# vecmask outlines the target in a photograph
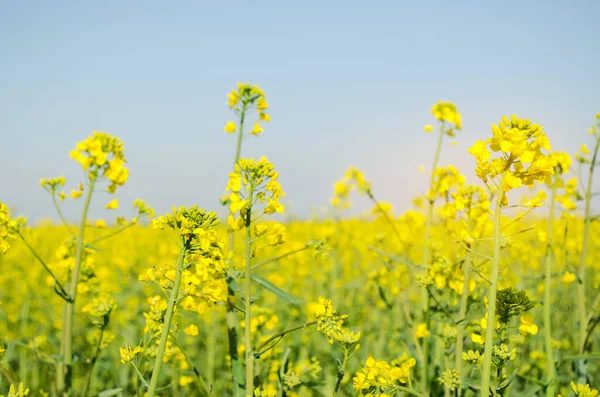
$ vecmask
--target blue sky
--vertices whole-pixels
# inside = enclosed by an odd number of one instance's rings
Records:
[[[415,2],[405,1],[204,2],[124,1],[6,1],[0,3],[0,182],[0,199],[33,219],[54,213],[50,202],[38,184],[40,177],[67,176],[69,190],[81,179],[81,172],[67,153],[93,130],[104,130],[124,139],[131,175],[129,183],[117,193],[124,207],[140,196],[164,213],[172,205],[196,205],[217,210],[217,199],[223,192],[234,154],[234,139],[222,131],[224,123],[232,118],[224,95],[239,81],[257,83],[267,92],[272,120],[261,137],[245,140],[243,156],[267,156],[278,168],[290,211],[303,216],[328,204],[333,184],[351,163],[364,170],[380,200],[391,201],[399,212],[409,208],[411,198],[425,190],[427,182],[418,165],[430,165],[436,138],[421,131],[424,124],[432,123],[431,105],[441,99],[454,101],[463,114],[464,130],[458,134],[458,146],[444,145],[441,164],[456,164],[474,182],[472,157],[465,151],[477,139],[485,139],[502,114],[513,113],[544,125],[555,149],[574,151],[588,139],[586,131],[600,107],[600,23],[600,1]],[[80,209],[71,203],[66,213],[73,219]],[[109,197],[99,197],[95,202],[99,209]],[[358,211],[368,204],[358,198]]]

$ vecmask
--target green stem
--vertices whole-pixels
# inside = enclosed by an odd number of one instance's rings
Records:
[[[251,270],[255,270],[258,268],[285,258],[297,253],[304,251],[311,247],[308,246],[304,246],[304,247],[282,254],[276,257],[265,260],[257,264],[252,266]]]
[[[555,397],[556,386],[555,381],[556,373],[553,353],[551,327],[551,291],[552,269],[552,255],[553,233],[553,224],[555,207],[556,193],[556,182],[552,185],[548,221],[546,254],[545,257],[545,277],[544,300],[543,316],[544,324],[544,335],[546,355],[546,385],[547,383],[546,394],[547,397]]]
[[[281,338],[287,334],[298,330],[303,329],[309,326],[316,325],[318,321],[310,321],[310,322],[292,327],[275,334],[268,338],[255,349],[258,352],[254,354],[257,359],[264,353],[263,349],[275,340]]]
[[[376,199],[372,193],[370,189],[366,192],[368,196],[373,202],[374,202],[376,206],[383,215],[387,222],[390,226],[396,237],[402,246],[403,242],[400,234],[395,224],[392,219],[387,212],[382,209],[380,204]]]
[[[173,339],[174,343],[176,344],[180,351],[183,355],[188,363],[192,368],[197,377],[199,382],[204,390],[207,394],[208,397],[213,397],[213,395],[209,386],[205,380],[202,376],[200,372],[190,359],[176,339]]]
[[[23,347],[19,350],[19,381],[25,384],[29,384],[27,376],[28,373],[31,369],[26,361],[27,359],[27,348]],[[27,293],[21,312],[20,319],[20,338],[27,338],[27,326],[29,318],[30,306],[30,299]]]
[[[91,366],[86,377],[84,385],[81,396],[86,397],[91,381],[91,380],[97,359],[98,359],[101,345],[104,334],[105,328],[103,327],[100,334],[91,362]]]
[[[413,396],[420,397],[428,397],[428,394],[424,394],[402,386],[394,386],[393,390],[394,389],[396,391],[401,391]]]
[[[4,376],[8,381],[9,384],[17,384],[14,374],[10,374],[12,373],[0,363],[0,374],[4,375]]]
[[[146,389],[149,389],[149,386],[143,375],[141,373],[138,368],[134,362],[135,361],[131,361],[132,366],[133,366],[135,371],[138,376],[138,378],[142,384]],[[139,388],[138,389],[139,391]]]
[[[592,188],[593,176],[600,145],[600,138],[597,138],[593,156],[590,166],[589,171],[585,197],[584,229],[582,249],[579,260],[578,271],[577,298],[579,325],[579,335],[578,352],[582,355],[585,351],[585,342],[588,324],[588,320],[586,315],[585,298],[586,270],[586,262],[588,251],[589,240],[591,221],[591,208]],[[577,364],[578,383],[587,384],[587,373],[585,360],[579,360]]]
[[[438,139],[431,172],[429,189],[427,194],[428,206],[425,229],[425,241],[423,259],[423,266],[426,270],[429,265],[430,255],[429,239],[430,239],[431,230],[433,219],[433,214],[435,202],[435,198],[430,195],[432,195],[435,182],[435,172],[438,166],[444,134],[444,122],[442,122]]]
[[[214,387],[215,381],[216,354],[217,340],[217,326],[219,323],[218,318],[211,316],[209,324],[208,320],[206,323],[207,329],[207,341],[206,339],[207,347],[207,362],[206,366],[207,382],[212,387]]]
[[[72,226],[68,223],[64,217],[59,205],[56,199],[56,197],[54,189],[51,191],[51,195],[54,206],[60,218],[63,223],[67,228],[72,235],[75,236],[76,234],[75,230],[73,230]]]
[[[490,277],[491,284],[489,290],[488,299],[487,324],[485,340],[484,356],[481,389],[481,397],[489,397],[490,387],[493,342],[495,329],[496,305],[497,288],[498,284],[500,259],[501,259],[501,234],[500,230],[501,226],[501,218],[502,202],[504,195],[503,191],[497,198],[494,214],[494,227],[493,231],[494,249]]]
[[[164,324],[162,329],[161,336],[149,386],[148,397],[154,397],[156,393],[167,342],[178,295],[182,277],[184,260],[186,247],[186,243],[182,240],[182,246],[176,269],[176,274],[168,304],[167,311],[164,320]]]
[[[232,277],[228,277],[228,300],[226,318],[227,325],[229,353],[231,362],[232,397],[238,397],[243,390],[242,364],[238,352],[237,317],[235,308],[236,296],[235,279]],[[243,104],[240,119],[240,126],[238,135],[233,167],[235,172],[235,167],[239,161],[241,152],[243,137],[244,122],[247,104]],[[228,237],[229,244],[228,246],[229,252],[233,253],[235,245],[235,232],[231,231]],[[230,215],[234,214],[230,210]]]
[[[70,300],[65,302],[62,346],[64,346],[64,370],[60,372],[64,378],[62,393],[66,396],[70,396],[72,392],[72,372],[73,330],[75,303],[77,292],[77,287],[81,270],[84,247],[84,236],[91,199],[97,178],[96,172],[91,172],[90,182],[85,200],[76,243],[75,265],[71,275],[71,280],[69,290],[69,294]]]
[[[430,241],[431,232],[435,202],[435,199],[432,195],[435,182],[435,172],[437,168],[441,151],[444,133],[444,122],[442,121],[439,134],[431,172],[429,189],[427,193],[428,206],[426,219],[424,245],[422,268],[426,272],[429,267],[431,258]],[[422,348],[424,356],[423,367],[423,376],[421,380],[422,389],[426,391],[429,390],[429,353],[430,345],[429,337],[422,338]],[[423,315],[428,329],[430,329],[430,319],[427,315],[429,308],[429,295],[426,288],[422,288],[421,296]]]
[[[349,356],[348,351],[347,349],[344,349],[344,357],[340,367],[339,367],[337,376],[337,380],[334,391],[333,392],[332,397],[337,397],[342,382],[345,375],[345,370]]]
[[[467,322],[466,317],[469,292],[470,275],[471,265],[471,254],[467,251],[463,266],[463,290],[461,296],[459,307],[459,322],[457,326],[455,362],[455,369],[458,373],[460,378],[462,379],[462,356],[464,345],[464,334]],[[460,396],[462,394],[462,390],[460,387],[457,394]]]
[[[92,246],[102,241],[112,237],[118,234],[135,225],[135,223],[131,223],[127,225],[126,225],[115,231],[98,238],[87,244],[88,246]]]
[[[254,389],[254,357],[252,349],[251,328],[252,315],[251,308],[251,290],[252,282],[251,278],[252,266],[252,212],[250,207],[247,212],[245,225],[246,229],[245,254],[245,266],[244,289],[244,304],[245,308],[244,321],[245,325],[244,330],[244,335],[246,374],[246,396],[252,396]],[[254,187],[251,182],[248,199],[251,204],[253,200]]]
[[[239,133],[237,139],[236,151],[235,156],[234,166],[237,164],[240,158],[243,138],[243,133],[245,116],[247,108],[247,104],[245,103],[244,103],[241,111],[240,118],[240,124]]]
[[[25,239],[23,235],[18,231],[16,233],[25,245],[50,276],[54,279],[57,294],[67,301],[70,300],[70,296],[65,289],[58,279],[45,262],[41,257],[34,249]]]
[[[451,393],[449,386],[448,385],[444,385],[444,393],[445,397],[451,397]],[[449,368],[449,361],[448,356],[444,356],[444,366],[445,368]],[[456,394],[454,393],[452,393],[452,394]]]
[[[232,392],[232,397],[238,397],[244,386],[243,381],[243,370],[241,361],[239,357],[238,348],[237,322],[235,300],[235,280],[231,276],[228,280],[228,300],[226,318],[228,338],[228,344],[229,354],[231,358]]]

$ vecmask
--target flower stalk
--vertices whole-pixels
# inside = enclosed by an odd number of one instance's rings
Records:
[[[155,397],[157,388],[163,362],[163,358],[165,353],[167,342],[169,336],[172,319],[178,299],[183,270],[184,270],[184,261],[186,246],[183,240],[176,268],[176,273],[168,303],[167,311],[165,315],[160,341],[152,372],[151,379],[149,384],[148,397]]]
[[[585,194],[585,201],[584,224],[582,250],[580,255],[577,274],[578,278],[577,289],[577,302],[579,326],[578,351],[581,356],[585,353],[588,327],[589,322],[587,317],[585,297],[586,277],[586,262],[588,254],[591,222],[592,222],[591,211],[592,188],[594,172],[600,147],[600,137],[596,137],[596,142],[592,158],[590,162],[587,184]],[[586,359],[581,359],[577,361],[578,383],[585,384],[588,382],[587,376]]]
[[[85,231],[89,209],[94,188],[97,178],[97,173],[93,172],[90,176],[90,183],[86,195],[77,237],[76,244],[75,265],[71,275],[71,281],[68,293],[70,299],[64,302],[64,315],[63,336],[61,346],[61,352],[63,355],[64,365],[59,366],[60,375],[59,378],[59,388],[64,396],[70,396],[72,385],[73,341],[73,327],[75,306],[77,291],[77,287],[81,270],[83,256]]]
[[[546,397],[554,397],[556,389],[556,371],[554,361],[552,342],[552,334],[551,330],[552,326],[551,315],[551,292],[553,253],[553,227],[555,207],[556,197],[556,182],[551,189],[550,205],[549,209],[547,235],[547,241],[545,257],[545,273],[544,296],[543,318],[544,324],[544,339],[546,355]]]
[[[502,191],[496,199],[496,204],[494,212],[493,231],[493,254],[489,279],[491,283],[488,295],[487,326],[485,335],[484,356],[482,371],[481,393],[482,397],[488,397],[490,393],[491,367],[492,359],[493,341],[495,332],[496,302],[499,274],[499,268],[501,257],[501,219],[502,203],[505,193]]]

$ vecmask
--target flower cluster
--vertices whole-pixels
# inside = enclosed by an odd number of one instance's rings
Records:
[[[482,237],[489,223],[489,219],[491,203],[489,194],[480,186],[468,184],[461,186],[455,191],[451,193],[452,200],[445,204],[440,211],[445,217],[453,219],[456,218],[462,220],[458,226],[460,230],[457,237],[467,246],[474,244],[476,240]]]
[[[574,382],[570,382],[570,387],[572,391],[576,397],[595,397],[599,395],[599,391],[595,389],[592,389],[589,384],[584,385],[582,384],[575,384]],[[557,397],[561,397],[560,395]]]
[[[45,178],[41,178],[40,183],[41,187],[45,189],[47,191],[53,193],[56,189],[57,187],[61,187],[65,185],[67,179],[63,176],[59,176],[61,177],[51,179]],[[63,196],[60,197],[63,198]]]
[[[211,307],[214,303],[225,301],[227,292],[226,279],[226,272],[223,257],[224,241],[213,228],[220,223],[215,212],[208,212],[195,206],[188,207],[172,208],[172,212],[153,220],[154,228],[162,229],[166,226],[171,228],[178,232],[184,244],[184,270],[182,276],[182,282],[185,287],[181,301],[182,308],[186,310],[203,313],[207,307]],[[173,268],[166,269],[154,267],[149,269],[138,278],[142,281],[158,282],[163,289],[170,286],[177,270]]]
[[[522,119],[512,115],[510,120],[505,115],[500,122],[492,126],[493,137],[485,141],[478,141],[468,150],[475,158],[477,163],[476,172],[479,178],[486,183],[490,180],[494,182],[495,178],[499,177],[499,188],[505,193],[522,186],[533,186],[535,182],[544,182],[554,174],[554,167],[548,155],[543,152],[551,149],[549,141],[541,126],[526,119]],[[501,194],[502,203],[507,206],[508,200],[505,194]],[[500,157],[491,159],[491,152],[500,152]]]
[[[10,247],[9,241],[17,237],[18,234],[24,229],[27,224],[27,218],[21,215],[15,218],[11,217],[7,205],[0,201],[0,254],[6,253]]]
[[[256,85],[252,85],[245,83],[238,83],[237,88],[228,93],[228,105],[233,112],[241,117],[242,124],[247,111],[257,109],[259,121],[255,123],[254,124],[250,134],[257,136],[263,132],[260,121],[270,122],[270,115],[266,113],[268,106],[264,92]],[[224,128],[225,132],[231,134],[235,132],[238,127],[235,122],[229,121]]]
[[[383,361],[378,361],[371,357],[366,360],[365,366],[358,371],[353,379],[353,385],[355,390],[362,396],[368,397],[375,396],[388,396],[382,393],[393,393],[395,390],[394,385],[407,383],[410,377],[410,369],[416,365],[416,359],[405,356],[390,363]]]
[[[135,348],[128,347],[122,348],[120,348],[121,363],[125,364],[126,363],[133,361],[136,357],[141,351],[141,347],[140,346],[136,346]]]
[[[438,167],[433,173],[433,182],[432,187],[427,194],[429,201],[433,201],[439,198],[442,199],[448,199],[450,194],[451,190],[461,188],[465,183],[466,179],[454,165],[450,165],[446,167]]]
[[[334,196],[331,200],[332,206],[343,208],[349,208],[350,204],[348,200],[350,194],[353,190],[357,190],[361,194],[369,194],[371,190],[371,183],[366,179],[361,171],[354,167],[349,167],[343,178],[334,184]]]
[[[150,311],[143,313],[146,320],[146,325],[144,331],[145,332],[151,331],[156,334],[161,332],[168,305],[167,301],[162,297],[156,294],[156,296],[148,298],[148,302],[150,306]]]
[[[333,307],[330,299],[326,299],[323,297],[319,297],[318,302],[313,305],[314,316],[317,322],[317,330],[323,333],[327,336],[329,343],[333,343],[333,339],[342,332],[342,328],[344,321],[349,316],[345,315],[339,315]]]
[[[515,360],[517,356],[517,348],[513,348],[511,351],[506,344],[502,344],[498,345],[494,345],[493,349],[492,358],[492,362],[499,368],[503,367],[506,362]]]
[[[113,298],[106,294],[100,294],[99,296],[95,297],[88,303],[83,307],[82,311],[90,316],[94,325],[100,328],[104,328],[108,323],[111,314],[117,307],[117,303]]]
[[[588,134],[592,137],[594,141],[593,145],[594,149],[593,148],[594,153],[592,154],[588,148],[586,144],[582,144],[578,154],[576,156],[577,161],[581,164],[588,164],[592,163],[597,156],[600,145],[600,112],[595,117],[595,122],[593,126],[588,129]]]
[[[17,226],[16,221],[11,218],[7,205],[0,201],[0,254],[6,253],[10,247],[9,241],[15,238],[14,232]]]
[[[260,203],[264,205],[263,213],[266,214],[280,213],[284,211],[284,207],[279,201],[285,194],[278,180],[279,174],[275,170],[274,165],[268,161],[267,157],[263,157],[258,160],[252,159],[240,159],[236,165],[234,172],[229,174],[229,181],[225,190],[231,192],[228,197],[228,201],[231,214],[228,220],[228,224],[232,230],[238,230],[249,225],[253,221],[252,214],[256,205]]]
[[[480,364],[483,360],[483,355],[477,350],[469,350],[469,351],[465,353],[464,351],[462,354],[462,360],[463,360],[471,364],[475,364],[476,365]]]
[[[7,396],[6,397],[24,397],[29,395],[30,389],[25,387],[23,383],[21,382],[18,387],[15,387],[15,385],[10,385],[9,391]],[[0,397],[4,397],[6,396],[2,395]]]
[[[124,148],[123,142],[118,138],[103,132],[94,131],[92,135],[85,140],[77,143],[76,148],[70,152],[70,157],[82,165],[83,171],[88,171],[89,180],[96,179],[100,174],[108,179],[110,183],[106,190],[110,193],[114,193],[117,187],[125,184],[129,176],[129,169],[125,167],[126,160],[123,152]]]
[[[172,213],[168,213],[153,220],[153,228],[161,230],[168,226],[176,231],[185,242],[187,244],[206,234],[207,231],[220,223],[215,212],[202,209],[195,206],[187,207],[182,206],[178,208],[174,206],[172,208]]]
[[[555,170],[554,177],[548,185],[550,189],[555,189],[556,194],[555,200],[566,210],[575,210],[577,206],[576,201],[580,201],[582,198],[577,188],[577,177],[573,177],[567,180],[565,177],[570,171],[572,160],[570,154],[563,152],[554,152],[550,154],[550,160]]]
[[[455,136],[454,130],[461,130],[462,126],[462,117],[455,104],[451,102],[444,101],[440,101],[432,106],[431,112],[435,118],[443,123],[442,127],[445,134],[449,136]],[[430,132],[434,129],[432,125],[426,125],[424,129],[426,132]],[[448,126],[444,130],[444,124],[448,122]]]
[[[447,387],[450,391],[454,391],[460,389],[462,381],[461,382],[460,374],[454,369],[447,369],[442,372],[440,379],[439,377],[437,381]]]

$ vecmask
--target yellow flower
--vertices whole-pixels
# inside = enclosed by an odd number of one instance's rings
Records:
[[[9,388],[8,395],[5,397],[24,397],[29,395],[30,390],[29,388],[25,388],[24,384],[21,382],[17,389],[14,384],[13,386],[12,383]],[[3,397],[5,396],[0,396]]]
[[[541,126],[526,119],[522,119],[512,115],[510,121],[505,115],[498,124],[492,125],[492,137],[486,141],[478,141],[468,150],[475,158],[477,164],[476,171],[477,176],[486,184],[491,178],[497,184],[502,181],[502,193],[497,198],[504,207],[509,204],[506,192],[524,186],[532,186],[537,182],[548,182],[554,173],[554,165],[550,157],[542,151],[551,149],[550,143]],[[491,152],[502,152],[495,158],[490,160]]]
[[[422,338],[426,337],[430,335],[430,331],[427,329],[427,325],[424,323],[419,323],[415,331],[417,338]]]
[[[268,104],[264,97],[265,96],[262,96],[258,98],[257,103],[257,109],[261,110],[265,110],[268,109]]]
[[[263,235],[267,232],[268,228],[267,224],[260,222],[262,223],[258,223],[254,224],[253,229],[254,233],[256,237],[259,237]]]
[[[118,200],[114,199],[113,199],[105,205],[105,208],[108,209],[118,209],[119,205]]]
[[[189,336],[196,336],[199,334],[199,330],[197,326],[193,324],[190,325],[184,329],[185,334]]]
[[[424,131],[427,132],[431,132],[433,129],[433,125],[427,124],[429,125],[425,125],[424,127]]]
[[[236,231],[240,230],[245,227],[244,226],[244,221],[242,217],[238,217],[237,220],[233,215],[229,215],[228,218],[228,224],[231,231]]]
[[[233,214],[239,211],[243,208],[248,204],[248,201],[246,200],[241,199],[240,194],[235,192],[234,192],[229,195],[230,204],[230,210]]]
[[[435,118],[441,121],[445,121],[449,123],[454,125],[457,130],[460,130],[462,127],[462,120],[461,115],[458,111],[456,106],[454,103],[441,101],[437,103],[432,107],[431,111]]]
[[[179,381],[178,382],[180,386],[185,387],[194,382],[194,378],[190,376],[187,376],[183,375],[179,377]]]
[[[468,353],[463,352],[462,355],[462,359],[472,364],[479,364],[483,359],[483,355],[478,351],[469,350]],[[481,337],[478,338],[481,338],[481,342],[476,342],[482,345],[484,342]]]
[[[100,219],[95,222],[95,227],[100,228],[106,228],[107,226],[105,220]]]
[[[259,123],[255,123],[251,132],[251,134],[257,136],[263,132],[264,131],[260,125]]]
[[[513,189],[518,188],[522,185],[522,180],[518,177],[516,177],[513,173],[509,172],[507,172],[504,177],[502,187],[505,192],[507,192]]]
[[[582,144],[579,150],[580,153],[585,154],[590,154],[590,153],[589,149],[588,149],[586,144]]]
[[[318,301],[310,306],[314,312],[314,316],[317,321],[317,331],[324,333],[328,338],[329,343],[333,343],[333,337],[342,331],[342,326],[344,321],[347,317],[347,315],[338,315],[336,310],[334,309],[330,300],[323,297],[319,297]]]
[[[585,385],[581,384],[576,384],[572,381],[570,384],[571,391],[572,390],[576,397],[595,397],[599,395],[599,394],[598,390],[592,389],[591,388],[589,384]]]
[[[533,316],[529,314],[525,315],[520,317],[520,323],[519,330],[522,335],[536,335],[538,331],[538,327],[537,325],[533,323]]]
[[[570,284],[574,282],[577,278],[575,274],[567,271],[564,275],[563,274],[562,281],[566,284]]]
[[[224,131],[230,134],[234,133],[236,131],[237,127],[235,123],[236,122],[230,121],[225,125],[224,130]]]
[[[233,192],[239,192],[241,189],[241,175],[238,173],[230,173],[229,176],[229,181],[227,185],[226,190],[230,190]]]
[[[481,335],[474,333],[471,334],[471,339],[473,342],[474,343],[483,345],[485,342],[485,340]]]
[[[354,389],[359,391],[362,390],[369,388],[371,386],[369,382],[367,381],[367,377],[365,373],[361,372],[358,372],[354,378],[353,376],[353,385]]]
[[[467,151],[471,154],[476,158],[478,162],[486,162],[490,159],[490,155],[491,155],[486,146],[486,142],[482,140],[479,140],[474,143],[474,145]]]
[[[120,348],[121,363],[125,364],[126,363],[131,361],[141,352],[141,348],[140,346],[136,346],[136,347],[132,349],[131,347]]]
[[[269,198],[267,198],[268,203],[264,210],[265,215],[266,214],[271,214],[276,212],[281,213],[284,211],[284,207],[282,204],[281,205],[277,199],[273,199]]]
[[[480,322],[481,327],[482,329],[486,329],[487,327],[488,319],[488,315],[487,312]],[[499,317],[501,316],[497,315],[494,323],[494,329],[496,329],[500,328]],[[486,301],[487,303],[487,299],[486,297]]]

